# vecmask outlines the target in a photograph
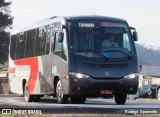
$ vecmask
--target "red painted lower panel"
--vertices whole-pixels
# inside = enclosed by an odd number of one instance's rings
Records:
[[[38,74],[38,57],[32,57],[34,58],[29,58],[25,59],[17,60],[14,61],[15,65],[19,66],[28,65],[30,66],[30,70],[31,69],[29,78],[28,83],[29,93],[32,94],[33,94],[34,89],[36,82]]]

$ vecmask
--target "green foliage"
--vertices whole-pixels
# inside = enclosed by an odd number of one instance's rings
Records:
[[[5,2],[5,0],[0,0],[0,6],[1,8],[4,7],[8,6],[12,3],[8,2]]]
[[[9,31],[13,22],[13,17],[9,14],[11,13],[10,9],[9,5],[10,7],[11,2],[5,2],[5,0],[0,0],[0,63],[4,63],[2,62],[7,61],[8,56],[8,52],[9,42],[10,35]]]

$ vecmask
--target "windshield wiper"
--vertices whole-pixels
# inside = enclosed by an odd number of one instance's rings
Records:
[[[132,57],[133,56],[119,49],[111,49],[113,50],[109,50],[103,51],[103,53],[106,52],[107,53],[109,51],[119,51],[126,55],[127,55],[128,59],[131,59]],[[109,53],[108,54],[109,56]],[[102,55],[103,55],[104,54],[102,54]],[[105,55],[105,57],[106,57],[106,56]]]
[[[127,55],[130,60],[132,57],[133,56],[121,50],[116,50],[119,51]]]
[[[75,51],[79,52],[92,52],[92,50],[86,49],[82,49],[78,50]]]

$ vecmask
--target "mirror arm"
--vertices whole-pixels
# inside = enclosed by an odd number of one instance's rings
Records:
[[[65,25],[62,25],[62,30],[67,28],[66,27]]]
[[[135,30],[136,32],[136,28],[132,27],[130,27],[131,30]]]

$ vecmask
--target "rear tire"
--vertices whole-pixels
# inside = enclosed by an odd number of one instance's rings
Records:
[[[64,94],[63,91],[60,79],[57,83],[56,88],[56,92],[57,102],[60,104],[66,104],[68,102],[68,98],[67,95]]]
[[[24,92],[24,97],[26,102],[32,102],[34,98],[34,96],[29,94],[28,86],[26,82]]]
[[[116,104],[125,104],[127,98],[127,94],[116,94],[114,95]]]

